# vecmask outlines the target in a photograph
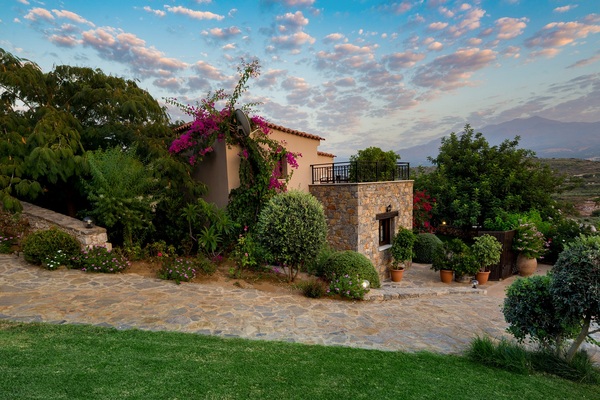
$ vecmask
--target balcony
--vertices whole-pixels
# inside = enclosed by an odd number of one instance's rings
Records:
[[[392,181],[409,180],[410,165],[406,162],[401,162],[397,163],[392,167],[383,163],[375,162],[358,162],[353,162],[329,163],[311,165],[312,184],[362,183],[367,182]]]

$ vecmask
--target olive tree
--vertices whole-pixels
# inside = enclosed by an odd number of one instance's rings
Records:
[[[369,147],[358,152],[350,157],[351,166],[350,167],[350,175],[352,180],[361,182],[372,181],[378,181],[393,180],[396,168],[396,164],[400,158],[398,154],[391,150],[386,152],[377,147]]]
[[[327,231],[326,221],[322,205],[315,197],[307,193],[295,190],[278,194],[270,199],[260,213],[256,227],[256,235],[261,246],[269,252],[272,260],[286,267],[289,281],[293,281],[301,267],[314,260],[325,243]]]

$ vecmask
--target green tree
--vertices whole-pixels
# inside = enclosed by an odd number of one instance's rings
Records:
[[[564,251],[560,255],[552,270],[552,279],[549,289],[559,314],[564,318],[578,321],[579,332],[569,349],[567,353],[567,360],[571,362],[583,340],[590,339],[591,334],[600,332],[600,329],[590,330],[593,323],[600,324],[600,236],[581,236],[567,245]]]
[[[519,140],[518,136],[513,140],[507,140],[497,146],[490,146],[482,133],[477,133],[467,124],[460,136],[453,132],[449,137],[444,137],[437,158],[429,158],[436,168],[433,172],[417,176],[415,184],[416,189],[426,189],[429,194],[437,200],[436,206],[433,210],[434,218],[437,222],[445,221],[454,226],[468,229],[474,226],[483,226],[483,222],[488,218],[492,220],[501,212],[521,212],[536,208],[545,216],[555,216],[555,202],[551,195],[559,190],[563,179],[553,175],[548,167],[541,164],[536,160],[532,151],[518,148]]]
[[[33,62],[19,58],[0,48],[0,123],[2,127],[0,145],[0,200],[6,209],[19,210],[20,204],[15,198],[34,199],[44,193],[39,202],[49,202],[48,206],[68,205],[67,213],[75,216],[77,200],[82,198],[77,191],[79,179],[88,173],[85,152],[101,148],[126,147],[134,145],[142,158],[149,157],[153,160],[153,166],[164,178],[168,184],[191,190],[194,186],[189,178],[189,167],[169,156],[167,146],[175,136],[168,124],[169,119],[165,109],[146,91],[138,87],[134,81],[107,75],[97,69],[66,66],[56,66],[53,71],[45,73]]]
[[[357,154],[350,157],[351,166],[350,169],[350,177],[351,181],[364,182],[385,181],[394,180],[396,171],[396,163],[400,160],[400,156],[392,150],[385,152],[380,148],[376,147],[370,147],[362,150],[359,150]]]

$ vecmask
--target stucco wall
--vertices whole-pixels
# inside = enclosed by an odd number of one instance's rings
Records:
[[[391,261],[388,246],[379,247],[379,222],[375,215],[387,212],[388,205],[394,211],[398,211],[398,216],[394,217],[395,232],[400,226],[411,229],[412,225],[413,193],[413,181],[383,182],[339,184],[326,184],[310,185],[310,192],[323,204],[328,224],[328,241],[333,248],[339,250],[355,250],[365,255],[371,260],[383,280],[389,277],[388,268]]]

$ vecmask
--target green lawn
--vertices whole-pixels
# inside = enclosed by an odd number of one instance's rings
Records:
[[[492,399],[598,399],[599,388],[540,375],[529,376],[517,375],[475,364],[462,357],[437,355],[428,353],[411,354],[335,347],[312,346],[288,343],[226,339],[189,334],[132,330],[125,331],[77,325],[22,324],[0,320],[0,395],[2,399],[235,399],[243,398],[270,399]]]

